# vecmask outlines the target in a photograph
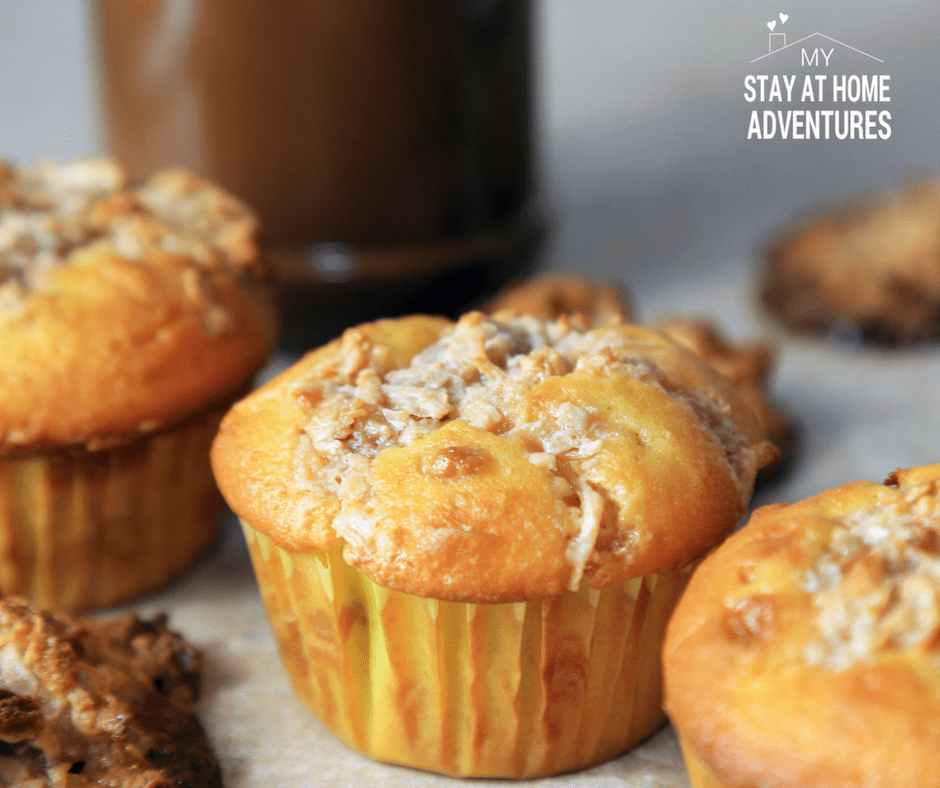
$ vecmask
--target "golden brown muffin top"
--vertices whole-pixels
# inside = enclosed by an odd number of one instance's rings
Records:
[[[100,621],[40,611],[22,599],[0,600],[0,784],[6,786],[101,786],[105,788],[171,788],[185,785],[194,788],[220,788],[220,767],[194,714],[202,658],[198,651],[166,628],[165,616],[147,622],[128,615]]]
[[[847,484],[792,505],[777,504],[756,510],[749,523],[699,566],[671,621],[664,650],[667,711],[686,743],[730,784],[774,788],[825,786],[940,786],[940,464],[895,472],[884,485],[865,482]]]
[[[781,455],[792,454],[795,431],[788,414],[773,404],[768,393],[770,372],[776,352],[770,346],[760,342],[734,343],[723,336],[717,326],[704,319],[673,317],[656,322],[653,327],[677,343],[689,349],[731,380],[752,409],[766,438],[780,450]],[[595,327],[634,320],[632,307],[626,289],[617,281],[598,282],[571,271],[544,273],[512,283],[480,308],[487,313],[506,311],[534,316],[546,320],[577,315]],[[769,478],[783,466],[775,461],[761,469],[758,480]]]
[[[240,516],[290,550],[331,549],[343,544],[345,559],[382,585],[425,596],[468,601],[509,601],[550,596],[585,581],[595,586],[687,565],[726,535],[744,514],[757,468],[774,450],[760,441],[752,414],[727,380],[657,332],[626,324],[591,328],[568,319],[545,322],[532,317],[493,317],[471,312],[455,324],[442,318],[417,316],[362,325],[315,352],[233,408],[224,421],[213,449],[213,466],[224,496]]]
[[[239,200],[182,169],[166,170],[142,184],[129,183],[125,170],[111,159],[87,159],[66,163],[46,161],[18,168],[0,160],[0,345],[3,349],[3,374],[0,378],[0,453],[25,449],[83,445],[94,448],[152,431],[238,389],[262,365],[273,344],[274,312],[263,290],[255,240],[256,218]]]

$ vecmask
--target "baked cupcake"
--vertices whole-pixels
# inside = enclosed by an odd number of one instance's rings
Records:
[[[687,348],[731,380],[751,408],[764,435],[779,451],[778,459],[759,470],[758,482],[776,476],[794,451],[796,431],[788,414],[774,403],[769,393],[769,380],[776,353],[772,346],[759,342],[733,343],[715,325],[705,319],[673,317],[656,322],[653,327],[677,343]],[[545,273],[517,281],[506,287],[480,308],[490,314],[505,311],[530,315],[546,320],[577,315],[596,327],[621,322],[636,322],[627,290],[616,280],[600,282],[571,271]]]
[[[759,441],[752,415],[727,380],[655,331],[621,324],[593,329],[564,318],[556,322],[468,313],[455,324],[442,318],[415,316],[364,324],[312,353],[231,409],[213,446],[213,467],[223,494],[244,525],[263,599],[288,672],[299,695],[341,739],[372,758],[459,776],[530,777],[578,769],[619,754],[662,725],[659,648],[667,618],[694,562],[735,527],[747,507],[756,470],[771,448]]]
[[[240,201],[183,170],[169,170],[141,184],[129,184],[124,170],[110,159],[94,159],[63,163],[45,162],[22,168],[0,162],[0,340],[4,368],[0,380],[0,594],[26,596],[42,607],[77,609],[107,605],[157,587],[190,565],[211,543],[218,527],[221,502],[209,468],[208,451],[222,413],[246,390],[274,344],[275,320],[258,265],[254,236],[256,219]]]
[[[666,707],[682,744],[693,788],[940,787],[940,464],[895,472],[884,485],[865,482],[847,484],[792,505],[776,504],[756,510],[748,524],[704,561],[695,572],[669,626],[664,652]]]

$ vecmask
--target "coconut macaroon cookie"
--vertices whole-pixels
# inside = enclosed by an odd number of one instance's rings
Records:
[[[897,471],[882,485],[866,482],[849,483],[792,505],[772,505],[756,510],[749,523],[703,562],[695,572],[669,626],[664,652],[667,711],[681,739],[693,788],[774,788],[940,786],[940,464]]]
[[[0,785],[28,788],[218,788],[222,786],[220,765],[195,714],[203,660],[201,653],[179,635],[167,629],[165,616],[143,621],[128,613],[102,620],[40,610],[22,599],[0,599]]]
[[[76,608],[104,605],[157,586],[192,562],[209,544],[216,530],[219,502],[208,465],[208,449],[222,412],[244,391],[272,348],[276,322],[257,259],[255,218],[239,200],[183,170],[168,170],[141,184],[129,184],[125,171],[111,159],[93,159],[19,167],[0,161],[0,346],[3,358],[0,379],[0,593],[26,595],[42,606]]]
[[[470,313],[457,323],[425,315],[381,321],[351,329],[236,405],[224,420],[213,448],[213,466],[224,496],[243,520],[262,594],[285,664],[300,695],[342,739],[372,757],[455,775],[525,777],[576,769],[616,755],[661,725],[659,650],[667,616],[686,581],[690,565],[732,530],[746,511],[756,470],[774,451],[760,439],[751,413],[727,380],[657,332],[623,324],[591,329],[578,322]]]
[[[865,338],[888,344],[910,343],[940,337],[940,178],[930,177],[876,195],[826,207],[786,227],[768,241],[763,252],[761,300],[789,329],[812,332],[857,331]]]

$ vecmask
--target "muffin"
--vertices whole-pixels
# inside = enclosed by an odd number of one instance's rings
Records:
[[[0,673],[0,784],[25,788],[103,786],[130,788],[221,788],[220,768],[194,712],[202,660],[200,653],[176,634],[167,630],[164,615],[148,622],[128,614],[100,621],[43,611],[20,599],[0,600],[0,651],[3,655],[3,669]]]
[[[0,162],[0,345],[3,349],[3,373],[0,377],[0,595],[21,595],[46,608],[77,609],[108,605],[159,586],[191,564],[211,543],[218,527],[221,501],[211,475],[207,454],[222,414],[248,388],[256,371],[263,365],[275,339],[275,318],[254,243],[256,219],[240,201],[183,170],[167,170],[140,184],[129,183],[122,167],[107,158],[44,163],[21,167]]]
[[[866,482],[846,484],[791,505],[777,504],[757,509],[746,526],[701,563],[670,622],[664,650],[666,708],[681,741],[693,788],[940,787],[940,464],[897,471],[882,485]]]
[[[666,621],[693,564],[736,526],[749,503],[755,471],[773,449],[760,441],[751,413],[728,381],[655,331],[621,324],[596,328],[564,318],[549,323],[530,317],[489,318],[474,311],[457,321],[418,315],[364,324],[317,350],[239,403],[225,417],[213,447],[213,467],[223,494],[244,525],[261,593],[288,673],[299,695],[341,739],[372,758],[458,776],[529,777],[578,769],[619,754],[662,725],[659,651]]]
[[[764,435],[779,451],[778,459],[759,470],[758,481],[764,481],[778,474],[794,451],[796,431],[788,414],[773,401],[768,389],[771,370],[775,360],[775,350],[770,346],[761,342],[733,343],[712,323],[702,318],[672,317],[655,322],[654,328],[690,350],[731,380],[751,408]],[[512,283],[482,306],[482,310],[491,314],[504,311],[530,315],[546,320],[576,315],[596,326],[635,321],[634,312],[626,289],[617,281],[599,282],[577,273],[568,271],[542,274]]]
[[[829,207],[783,230],[766,245],[761,296],[764,304],[792,330],[813,332],[850,331],[880,343],[906,343],[940,336],[940,178],[926,178],[911,185],[867,199]]]

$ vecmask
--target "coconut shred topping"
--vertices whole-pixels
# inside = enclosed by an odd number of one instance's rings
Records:
[[[182,255],[193,262],[193,269],[186,286],[187,292],[199,290],[198,271],[223,266],[241,267],[257,259],[253,238],[257,220],[240,201],[183,169],[165,170],[141,185],[130,185],[126,171],[112,159],[100,158],[61,163],[45,161],[19,169],[0,159],[0,315],[15,309],[32,292],[41,288],[49,270],[76,261],[76,252],[97,244],[127,260],[140,260],[153,250]]]
[[[803,588],[812,594],[818,638],[807,646],[806,659],[810,663],[834,670],[846,669],[880,651],[920,648],[932,651],[940,660],[940,505],[933,482],[906,488],[899,500],[837,521],[830,543],[815,565],[803,576]]]
[[[351,543],[362,543],[374,530],[365,510],[370,492],[370,472],[373,459],[386,448],[408,445],[456,418],[491,433],[521,438],[531,462],[552,471],[559,496],[577,501],[580,508],[580,533],[573,539],[567,556],[575,568],[571,583],[576,587],[596,540],[604,507],[603,496],[588,485],[582,473],[597,457],[613,426],[605,424],[596,409],[565,401],[535,420],[523,421],[519,406],[526,393],[545,379],[595,367],[607,374],[628,375],[685,402],[719,439],[744,496],[742,456],[750,447],[731,417],[728,405],[698,393],[681,392],[668,385],[662,372],[637,356],[638,340],[613,329],[590,330],[567,319],[547,323],[527,316],[499,320],[471,312],[434,344],[415,356],[406,368],[391,369],[381,347],[373,345],[354,329],[344,334],[339,366],[315,381],[298,384],[295,394],[316,405],[304,427],[298,454],[298,473],[314,472],[314,483],[337,495],[343,507],[333,526],[339,535]]]

